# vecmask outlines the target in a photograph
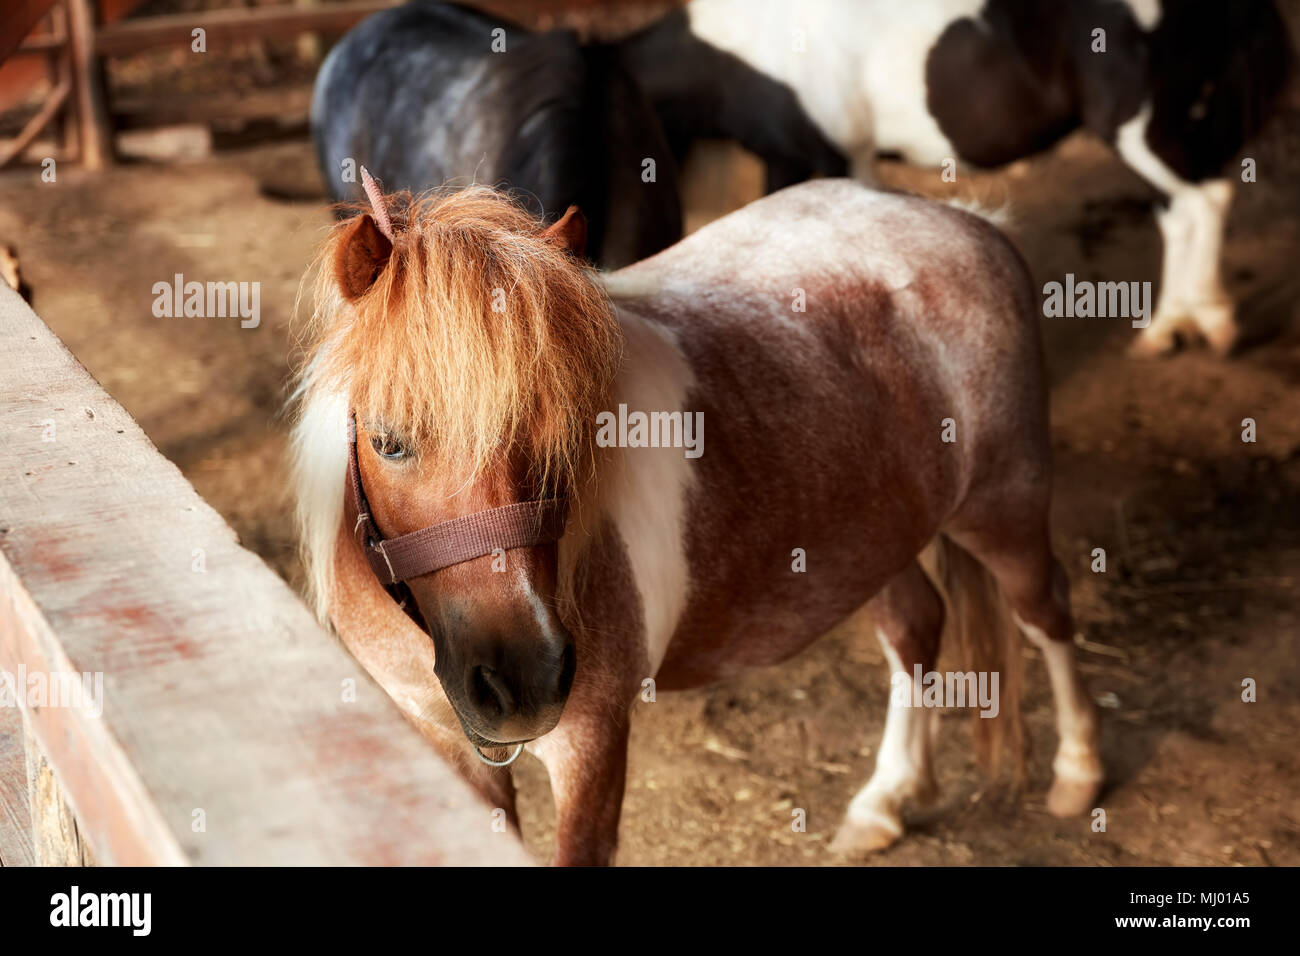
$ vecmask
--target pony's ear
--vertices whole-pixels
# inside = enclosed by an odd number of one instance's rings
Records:
[[[541,233],[542,238],[570,252],[577,258],[583,258],[585,254],[587,235],[587,223],[584,215],[576,205],[570,205],[562,217]]]
[[[335,261],[335,277],[344,296],[351,301],[358,299],[368,290],[382,272],[390,257],[393,246],[369,214],[362,214],[349,226],[339,245]]]

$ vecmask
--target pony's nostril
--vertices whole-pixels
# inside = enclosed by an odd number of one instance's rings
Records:
[[[562,699],[566,698],[571,689],[576,669],[576,653],[574,645],[570,644],[565,647],[562,659],[561,670],[557,687],[557,696]]]
[[[506,684],[492,668],[482,665],[474,667],[471,677],[471,681],[474,698],[484,716],[507,717],[514,713],[516,706],[515,698]]]

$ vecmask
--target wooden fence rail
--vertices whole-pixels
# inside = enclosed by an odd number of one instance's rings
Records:
[[[492,811],[434,753],[337,641],[323,631],[288,586],[255,555],[239,546],[234,533],[16,294],[0,286],[0,683],[7,679],[23,715],[20,721],[0,686],[0,858],[4,863],[211,864],[524,864],[530,860],[515,835],[494,830]],[[66,697],[73,684],[83,688],[80,702]]]
[[[94,46],[97,56],[125,55],[160,46],[173,45],[189,46],[192,42],[192,31],[198,28],[204,29],[206,43],[239,42],[257,39],[290,38],[306,33],[342,34],[369,15],[397,4],[401,0],[365,0],[361,2],[334,3],[311,8],[269,7],[218,10],[130,19],[99,27],[95,32]]]

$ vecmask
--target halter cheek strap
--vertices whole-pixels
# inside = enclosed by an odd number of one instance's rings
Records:
[[[539,499],[476,512],[386,540],[375,524],[362,484],[356,448],[355,415],[350,418],[349,455],[349,494],[358,515],[355,531],[364,531],[361,543],[369,564],[381,581],[388,587],[460,563],[491,554],[498,549],[509,550],[554,542],[562,536],[567,517],[568,503],[566,498]]]

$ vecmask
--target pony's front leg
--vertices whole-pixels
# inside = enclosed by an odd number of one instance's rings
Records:
[[[1188,281],[1187,297],[1191,300],[1193,321],[1212,349],[1222,355],[1229,353],[1237,342],[1239,331],[1236,321],[1234,303],[1223,285],[1221,264],[1226,221],[1233,194],[1230,180],[1222,179],[1197,184],[1192,202],[1195,224],[1192,243],[1192,259],[1187,269]]]
[[[1182,328],[1201,335],[1215,351],[1225,355],[1235,344],[1238,334],[1234,305],[1221,280],[1221,260],[1225,222],[1232,195],[1231,186],[1225,179],[1185,186],[1171,196],[1168,208],[1157,211],[1157,220],[1163,239],[1162,282],[1154,315],[1132,348],[1135,355],[1157,354],[1172,349],[1176,335]]]
[[[626,716],[621,720],[611,719],[609,714],[575,715],[566,714],[556,729],[527,748],[545,764],[550,779],[556,814],[556,854],[553,861],[556,866],[611,865],[617,845],[618,829],[625,784],[629,727]]]
[[[1221,259],[1226,220],[1233,193],[1231,182],[1225,178],[1192,183],[1180,177],[1154,152],[1145,137],[1151,109],[1147,107],[1117,131],[1116,148],[1128,165],[1168,197],[1166,208],[1157,209],[1156,218],[1163,239],[1161,285],[1154,313],[1129,350],[1135,356],[1152,356],[1170,351],[1175,345],[1180,329],[1199,333],[1217,353],[1226,354],[1233,348],[1238,336],[1234,305],[1221,280]]]
[[[932,670],[937,657],[945,616],[943,601],[919,564],[915,563],[891,581],[868,605],[891,671],[890,701],[874,774],[850,804],[846,818],[832,842],[831,851],[849,856],[877,851],[892,844],[903,834],[903,806],[908,801],[928,802],[935,792],[930,750],[931,713],[922,707],[912,706],[916,667],[924,674]]]

